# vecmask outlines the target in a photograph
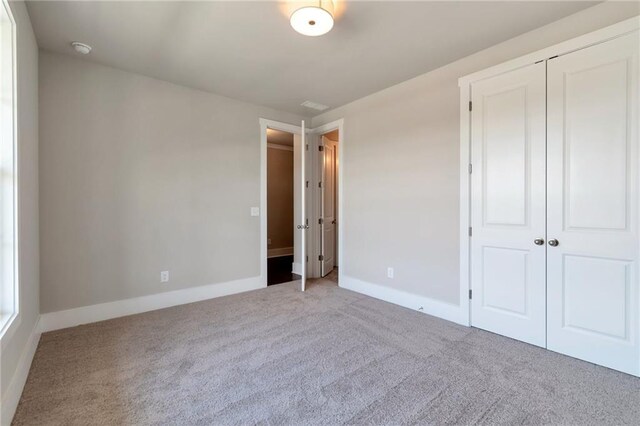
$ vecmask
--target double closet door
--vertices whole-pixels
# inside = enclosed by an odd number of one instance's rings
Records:
[[[471,154],[473,168],[471,178],[471,284],[472,288],[471,319],[473,326],[636,375],[640,375],[639,312],[640,299],[638,270],[639,240],[638,61],[638,33],[622,37],[473,83],[471,87]]]

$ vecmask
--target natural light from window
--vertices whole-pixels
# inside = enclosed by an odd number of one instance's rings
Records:
[[[3,0],[0,9],[0,281],[0,337],[4,336],[18,313],[18,292],[17,287],[16,248],[16,154],[15,143],[16,139],[15,102],[15,74],[14,69],[15,49],[15,26],[7,1]]]

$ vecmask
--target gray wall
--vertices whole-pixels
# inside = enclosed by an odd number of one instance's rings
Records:
[[[42,52],[40,58],[41,146],[41,307],[42,313],[259,275],[259,219],[249,217],[249,207],[259,205],[259,116],[297,124],[301,117],[263,108],[60,55]],[[312,119],[313,126],[345,117],[344,178],[345,274],[359,279],[456,304],[459,296],[458,261],[458,77],[638,14],[637,3],[605,3]],[[159,284],[159,271],[170,270],[171,282]],[[386,279],[386,266],[395,267],[395,280]]]
[[[196,286],[223,282],[260,275],[259,218],[250,216],[250,206],[260,206],[260,152],[259,117],[298,124],[302,117],[264,108],[62,55],[42,52],[40,58],[40,161],[41,291],[41,312],[44,313]],[[170,283],[160,284],[159,273],[164,270],[170,271]]]
[[[316,117],[312,121],[312,128],[340,118],[345,118],[343,155],[344,213],[341,224],[344,230],[344,263],[341,267],[344,274],[365,281],[454,304],[459,304],[459,91],[457,81],[459,77],[631,17],[639,13],[639,3],[614,3],[608,2],[594,7],[480,52],[428,73]],[[395,267],[395,280],[385,278],[388,265]]]
[[[38,49],[24,2],[11,2],[10,6],[16,21],[17,31],[17,65],[18,83],[17,90],[18,158],[19,226],[18,233],[19,255],[19,297],[20,303],[19,312],[20,322],[9,340],[3,338],[1,351],[0,394],[4,396],[14,376],[18,362],[24,351],[29,338],[37,323],[39,315],[39,247],[38,224]],[[5,421],[4,415],[0,421]]]

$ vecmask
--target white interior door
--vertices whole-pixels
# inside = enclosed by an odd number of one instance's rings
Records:
[[[321,268],[321,275],[324,276],[330,273],[333,269],[335,265],[336,227],[336,179],[337,157],[337,144],[324,136],[322,138],[322,180],[321,189],[322,214],[321,227],[321,251],[322,255]]]
[[[472,161],[471,189],[472,193],[471,282],[472,293],[471,316],[473,326],[540,346],[545,346],[545,216],[545,63],[538,63],[472,84],[471,92],[473,109],[471,113]]]
[[[638,65],[639,39],[636,33],[555,58],[548,61],[548,227],[549,242],[555,245],[548,248],[548,349],[637,375],[640,374],[638,262],[638,121]]]
[[[302,119],[301,128],[301,149],[299,150],[300,160],[300,175],[298,176],[300,192],[299,194],[300,200],[300,206],[297,229],[300,234],[300,238],[299,238],[301,249],[300,251],[301,255],[301,290],[305,292],[307,273],[307,262],[306,232],[309,227],[307,220],[306,191],[307,190],[306,181],[306,161],[307,141],[305,125],[305,121]]]

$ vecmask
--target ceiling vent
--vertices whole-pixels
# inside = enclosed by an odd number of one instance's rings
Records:
[[[329,108],[329,106],[310,101],[306,101],[301,104],[301,106],[302,106],[320,111],[323,111]]]

